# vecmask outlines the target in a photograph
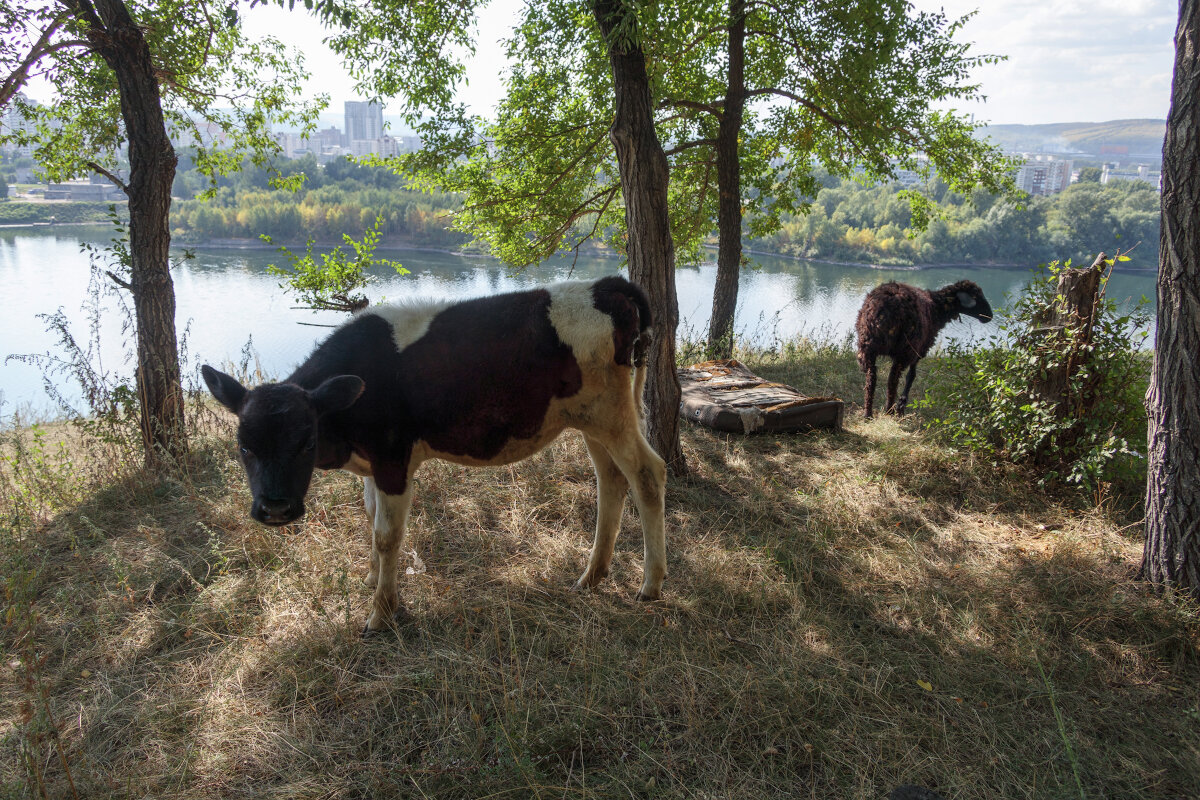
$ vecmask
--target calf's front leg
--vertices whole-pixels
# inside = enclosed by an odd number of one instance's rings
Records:
[[[403,621],[405,615],[398,596],[397,577],[398,556],[406,535],[407,520],[412,500],[412,486],[410,480],[403,494],[395,495],[387,494],[374,485],[375,508],[372,523],[372,565],[376,571],[376,581],[371,611],[363,631],[364,637],[381,631],[392,625]]]
[[[364,581],[367,587],[373,588],[377,585],[378,571],[378,559],[374,547],[374,528],[377,504],[376,499],[376,488],[374,480],[370,477],[363,477],[363,495],[365,508],[370,525],[367,544],[370,555],[369,571]]]

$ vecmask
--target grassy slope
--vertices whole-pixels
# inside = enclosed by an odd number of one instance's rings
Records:
[[[0,796],[28,797],[40,781],[54,799],[72,795],[49,729],[52,718],[79,797],[457,797],[877,798],[904,781],[936,786],[947,798],[1192,797],[1200,793],[1200,616],[1187,603],[1159,598],[1131,580],[1141,550],[1134,518],[1031,490],[1029,476],[978,462],[932,443],[911,420],[863,422],[855,412],[845,433],[743,438],[685,428],[683,444],[694,474],[668,488],[669,574],[665,602],[636,605],[642,547],[635,513],[628,507],[611,578],[590,595],[567,591],[586,559],[594,516],[594,484],[584,447],[574,435],[518,466],[481,471],[430,463],[420,473],[408,556],[400,585],[416,621],[398,638],[358,639],[367,604],[365,523],[357,483],[342,472],[317,476],[307,521],[280,531],[255,525],[246,516],[247,495],[225,419],[209,412],[195,438],[197,457],[186,480],[150,479],[120,467],[110,449],[28,452],[0,483],[6,584],[13,610],[0,641]],[[767,376],[854,398],[862,385],[845,348],[823,348],[756,364]]]

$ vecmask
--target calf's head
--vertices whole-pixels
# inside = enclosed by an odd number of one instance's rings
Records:
[[[362,379],[351,375],[333,376],[311,391],[290,383],[268,384],[249,390],[232,377],[206,365],[201,368],[202,377],[215,398],[238,416],[237,438],[240,458],[245,469],[252,495],[251,517],[267,525],[284,525],[297,519],[304,514],[304,498],[310,482],[316,459],[319,421],[327,414],[349,408],[366,388]]]

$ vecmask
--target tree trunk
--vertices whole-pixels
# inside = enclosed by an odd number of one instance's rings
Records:
[[[1157,301],[1158,305],[1154,363],[1146,401],[1148,416],[1148,464],[1146,505],[1146,537],[1141,576],[1157,584],[1173,586],[1200,598],[1200,360],[1195,357],[1200,351],[1200,249],[1200,0],[1182,0],[1175,40],[1176,50],[1172,95],[1163,152],[1163,182]]]
[[[615,106],[610,135],[618,161],[626,216],[630,278],[646,290],[654,317],[654,341],[650,352],[646,390],[648,439],[675,475],[686,474],[686,465],[679,442],[679,408],[681,392],[675,366],[675,341],[678,316],[673,242],[668,219],[668,163],[655,128],[644,53],[637,41],[637,26],[632,8],[621,0],[593,0],[593,13],[607,43],[613,73]]]
[[[742,258],[742,212],[738,139],[742,128],[745,99],[745,83],[744,78],[745,0],[730,0],[730,16],[728,34],[728,66],[726,94],[720,119],[716,150],[718,186],[718,259],[709,332],[708,350],[713,358],[732,358],[734,325]]]
[[[140,423],[147,464],[157,464],[163,456],[178,460],[188,451],[175,326],[175,298],[169,268],[169,211],[177,158],[166,131],[159,88],[148,44],[122,0],[96,0],[95,7],[101,19],[90,21],[95,48],[115,73],[128,143],[130,177],[126,191],[129,199],[130,263],[129,288],[133,296],[137,334],[137,390],[140,403]]]

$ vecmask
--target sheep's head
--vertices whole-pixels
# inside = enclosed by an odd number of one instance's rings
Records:
[[[964,280],[945,288],[953,293],[958,305],[958,313],[967,315],[985,323],[989,322],[993,316],[993,311],[979,286],[975,282]]]

